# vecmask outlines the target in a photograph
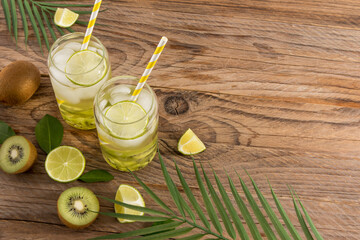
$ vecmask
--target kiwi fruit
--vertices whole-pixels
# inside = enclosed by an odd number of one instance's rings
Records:
[[[90,225],[97,218],[98,214],[100,208],[98,199],[92,191],[86,188],[82,187],[73,187],[64,191],[60,196],[57,202],[58,215],[61,221],[67,226],[73,229],[82,229]]]
[[[16,174],[24,172],[28,170],[34,163],[37,158],[37,152],[35,147],[29,140],[22,136],[11,136],[4,141],[1,147],[0,152],[0,166],[3,171],[10,174]]]
[[[24,61],[15,61],[4,68],[0,73],[0,102],[1,102],[7,105],[14,105],[21,104],[27,101],[35,92],[38,88],[40,84],[40,72],[36,66],[30,62]]]

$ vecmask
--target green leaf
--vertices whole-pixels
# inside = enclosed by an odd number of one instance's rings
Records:
[[[177,240],[196,240],[200,239],[207,234],[196,234],[194,235],[182,238],[177,238]]]
[[[185,218],[185,213],[182,205],[179,198],[181,197],[176,187],[168,173],[162,158],[159,152],[159,156],[161,167],[163,174],[164,178],[170,193],[178,209],[183,217]]]
[[[46,31],[42,21],[42,19],[37,8],[34,4],[32,4],[32,8],[33,8],[34,15],[37,21],[43,36],[47,49],[50,50],[49,42],[48,39]]]
[[[69,28],[65,28],[71,33],[74,33],[75,32],[71,27],[67,27]]]
[[[159,211],[147,208],[129,204],[119,201],[107,198],[102,196],[97,196],[100,198],[104,199],[113,203],[116,204],[120,205],[127,208],[135,210],[146,213],[151,214],[163,215],[168,216],[166,213]]]
[[[39,5],[46,6],[63,7],[93,7],[93,4],[64,4],[56,3],[42,2],[38,2]]]
[[[193,158],[193,165],[195,173],[196,178],[199,186],[200,191],[204,201],[205,205],[206,208],[210,218],[216,230],[221,234],[222,234],[222,228],[219,221],[214,208],[206,191],[204,184],[202,180],[195,162]]]
[[[143,215],[143,216],[127,214],[116,213],[110,212],[99,212],[100,214],[112,217],[120,218],[142,222],[150,222],[165,221],[171,218],[168,217],[150,216]]]
[[[1,0],[1,1],[3,8],[5,18],[9,32],[11,33],[11,23],[10,10],[9,5],[7,0]]]
[[[15,0],[10,0],[11,10],[11,14],[13,27],[14,37],[17,45],[18,33],[18,28],[16,8]]]
[[[302,229],[307,239],[308,240],[313,240],[313,238],[307,226],[299,208],[297,204],[294,196],[292,191],[289,186],[290,193],[291,193],[294,206],[295,210],[297,216]]]
[[[271,192],[274,200],[276,204],[277,208],[279,211],[285,223],[293,238],[293,239],[297,240],[301,240],[301,238],[299,234],[291,222],[282,206],[279,201],[276,195],[271,186],[269,181],[268,181]]]
[[[59,146],[60,146],[63,136],[63,127],[59,120],[47,114],[36,124],[35,131],[36,138],[41,149],[48,153],[55,148]]]
[[[51,36],[54,41],[56,41],[57,37],[50,22],[48,17],[44,10],[41,9],[42,14],[48,29],[49,29],[50,33]]]
[[[106,182],[110,181],[114,179],[114,176],[108,172],[109,171],[98,169],[94,169],[96,170],[90,170],[89,172],[82,174],[78,180],[89,183],[100,182]]]
[[[23,1],[21,0],[17,0],[19,8],[20,13],[22,20],[23,29],[24,29],[25,43],[27,46],[28,36],[28,25],[26,16],[24,8]]]
[[[275,240],[276,240],[276,237],[270,226],[266,220],[260,209],[256,203],[250,192],[245,184],[238,174],[239,179],[246,197],[248,200],[254,212],[254,213],[263,229],[268,239]]]
[[[250,213],[241,197],[240,196],[232,180],[228,174],[227,175],[229,184],[233,195],[238,206],[247,224],[254,239],[262,239],[262,238],[258,229],[257,228],[255,223],[250,214]]]
[[[178,229],[177,229],[160,233],[159,234],[155,234],[148,236],[131,239],[134,240],[159,240],[172,238],[178,236],[183,235],[189,232],[194,228],[192,227],[186,227]]]
[[[226,191],[217,175],[213,169],[213,171],[214,177],[217,184],[218,188],[226,207],[232,218],[236,228],[237,228],[239,235],[241,238],[242,239],[249,239],[249,237],[242,223],[240,218],[237,213],[233,205],[232,204],[230,199]]]
[[[316,228],[309,215],[299,198],[296,193],[295,191],[295,194],[299,203],[300,203],[300,205],[304,213],[308,223],[310,226],[315,236],[318,240],[323,240],[322,236],[320,234]]]
[[[91,240],[106,239],[112,239],[125,238],[138,236],[148,234],[156,233],[162,231],[169,230],[177,227],[184,223],[180,222],[177,222],[173,221],[171,222],[153,226],[128,232],[126,232],[118,234],[112,234],[104,236],[93,238],[91,238]]]
[[[159,198],[145,183],[144,183],[132,172],[130,172],[136,180],[150,196],[150,197],[164,209],[170,213],[173,214],[175,213]]]
[[[225,208],[221,202],[221,201],[215,190],[212,185],[212,184],[207,176],[207,175],[201,163],[201,166],[204,178],[209,190],[212,197],[212,199],[214,203],[217,208],[220,215],[223,221],[223,223],[229,235],[234,239],[236,238],[236,234],[234,229],[232,225],[228,214],[225,209]]]
[[[9,125],[2,121],[0,121],[0,144],[1,144],[8,138],[15,135],[15,133],[11,127]]]
[[[201,220],[203,222],[207,229],[210,229],[210,225],[204,214],[201,209],[200,206],[195,198],[188,185],[181,172],[176,163],[177,162],[174,162],[179,179],[188,198]]]
[[[27,0],[24,0],[24,5],[26,10],[27,10],[30,20],[32,26],[36,37],[40,48],[40,50],[42,53],[43,54],[42,46],[41,41],[39,30],[34,17],[33,13],[29,4]]]
[[[271,208],[269,204],[257,186],[255,182],[246,170],[245,170],[251,181],[257,195],[262,205],[270,219],[272,223],[279,235],[281,239],[286,240],[291,240],[290,236],[288,234],[283,226],[280,222],[273,210]]]

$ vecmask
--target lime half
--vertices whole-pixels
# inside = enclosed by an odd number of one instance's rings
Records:
[[[66,8],[57,8],[54,16],[54,20],[55,24],[59,26],[64,28],[72,26],[75,23],[79,16],[80,15]]]
[[[125,184],[121,184],[118,189],[116,193],[115,199],[116,201],[120,201],[125,203],[142,207],[145,207],[145,203],[143,198],[139,191],[135,188],[131,186]],[[123,207],[117,204],[114,205],[115,211],[117,213],[134,215],[138,215],[141,216],[145,213]],[[117,218],[119,222],[123,223],[134,222],[134,220],[130,220],[119,218]]]
[[[103,57],[97,53],[89,50],[81,50],[83,51],[76,52],[69,58],[66,64],[65,70],[66,76],[69,80],[75,84],[82,86],[91,86],[97,83],[106,76],[107,68],[107,64],[105,60],[103,62]]]
[[[76,148],[69,146],[60,146],[51,151],[47,156],[45,162],[45,169],[48,175],[54,180],[60,182],[70,182],[75,180],[79,178],[82,174],[85,168],[85,159],[82,153]]]
[[[148,123],[148,117],[146,111],[138,104],[134,102],[128,101],[120,101],[112,106],[106,111],[105,115],[107,119],[105,121],[106,126],[114,137],[125,139],[132,139],[140,136],[146,131],[146,127]]]
[[[193,155],[201,152],[205,150],[206,148],[202,141],[197,137],[193,131],[189,128],[182,136],[179,141],[178,144],[178,151],[185,155]]]

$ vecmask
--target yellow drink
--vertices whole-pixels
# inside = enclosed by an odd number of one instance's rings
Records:
[[[130,102],[131,94],[135,88],[138,81],[137,77],[123,76],[114,78],[105,83],[98,93],[95,99],[95,109],[96,125],[101,149],[104,157],[110,166],[121,171],[134,171],[145,167],[154,158],[157,148],[158,110],[158,105],[156,95],[148,85],[145,85],[136,103]]]
[[[92,37],[88,49],[80,52],[83,35],[82,33],[71,33],[59,38],[51,47],[48,59],[48,65],[50,78],[60,111],[63,118],[68,124],[76,128],[83,129],[91,129],[95,128],[95,120],[93,110],[93,103],[95,95],[105,81],[109,79],[111,75],[108,52],[97,38]]]

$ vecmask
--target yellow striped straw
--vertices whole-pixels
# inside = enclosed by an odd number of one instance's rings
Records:
[[[95,1],[90,18],[86,31],[83,42],[81,48],[81,50],[86,50],[90,41],[90,40],[95,23],[100,7],[102,0],[95,0]]]
[[[144,85],[156,63],[166,44],[168,40],[165,36],[163,36],[160,41],[148,64],[134,91],[130,100],[134,102],[136,102],[137,99]]]

